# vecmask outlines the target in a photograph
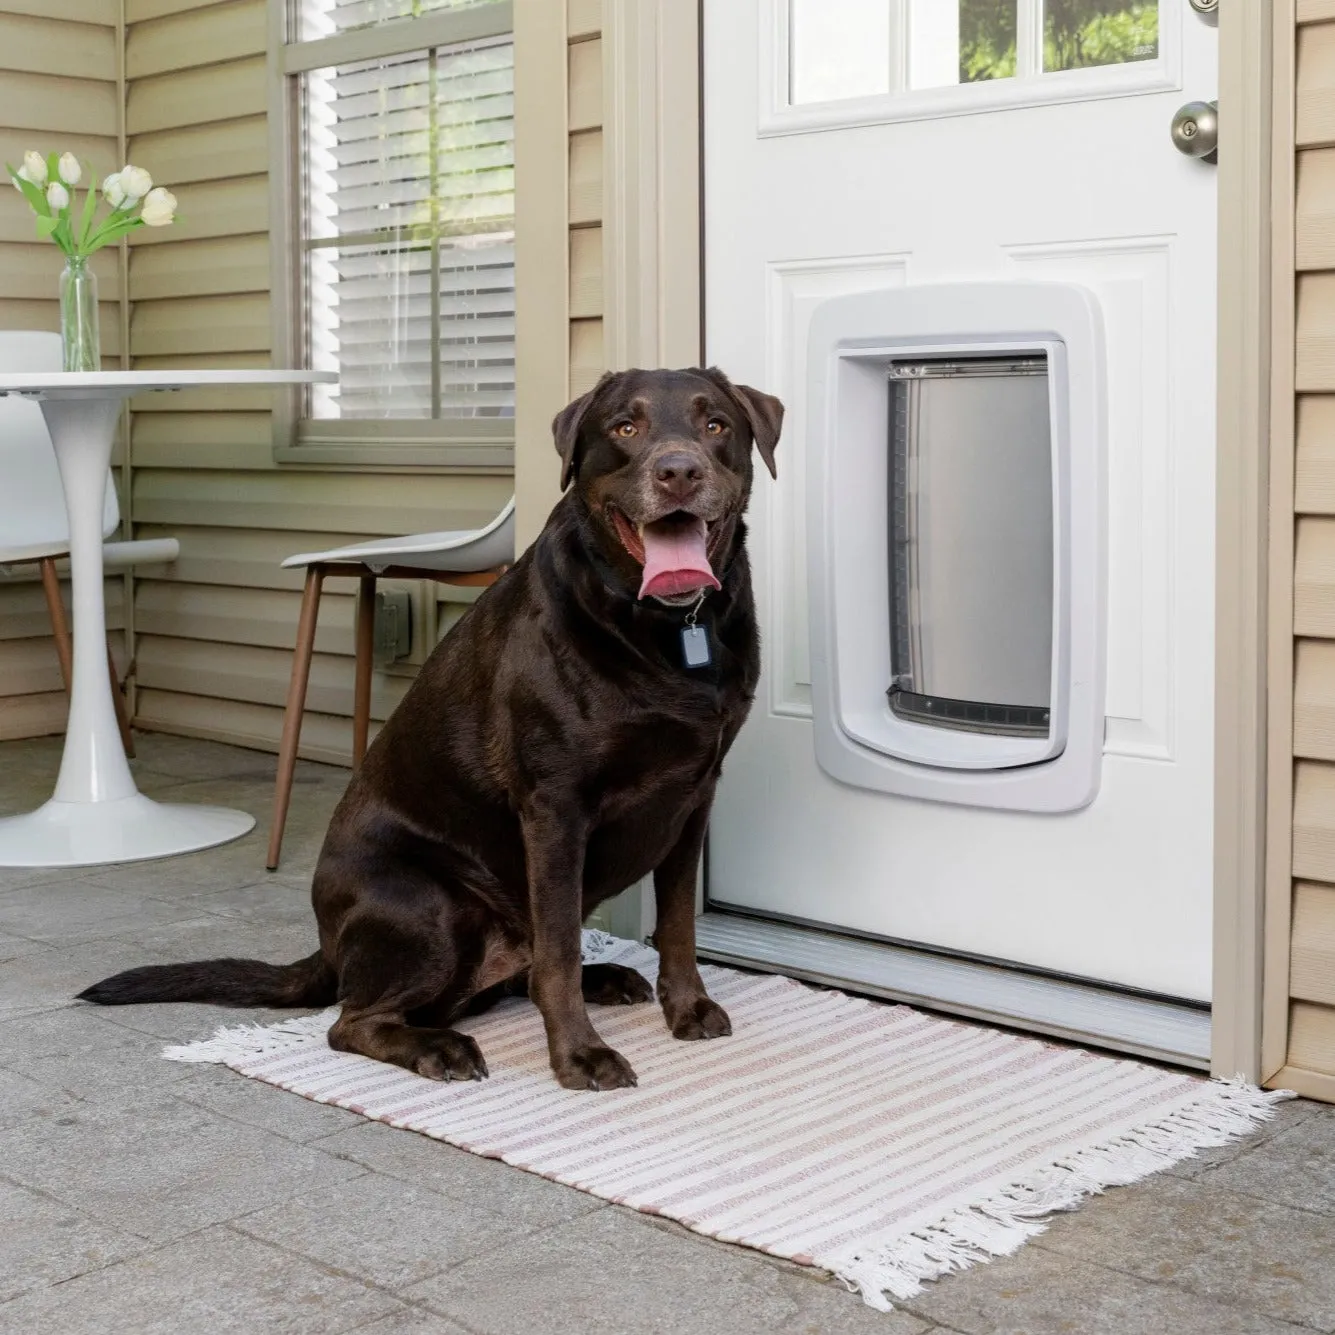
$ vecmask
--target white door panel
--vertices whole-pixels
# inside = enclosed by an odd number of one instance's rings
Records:
[[[911,5],[879,0],[903,59],[886,78],[913,119],[780,134],[807,119],[896,115],[894,97],[774,108],[775,48],[788,38],[780,0],[705,0],[706,354],[735,378],[780,395],[789,407],[775,486],[761,477],[751,506],[752,551],[765,647],[762,693],[727,765],[711,832],[708,874],[711,901],[1198,1000],[1209,999],[1212,874],[1214,471],[1215,169],[1174,151],[1168,125],[1181,102],[1215,96],[1215,32],[1181,0],[1161,0],[1160,61],[993,83],[982,91],[992,110],[946,115],[976,88],[912,90],[941,75],[940,50],[914,55]],[[1101,300],[1108,346],[1108,674],[1103,788],[1090,808],[1064,816],[1037,816],[949,806],[863,791],[830,780],[814,761],[808,664],[805,511],[805,333],[812,309],[822,298],[881,287],[1010,277],[1065,280],[1090,287]],[[1054,92],[1043,80],[1057,80],[1076,101],[1042,102]],[[1020,19],[1033,26],[1039,0],[1021,0]],[[873,0],[845,0],[838,9],[872,12]],[[839,86],[828,66],[814,87]]]

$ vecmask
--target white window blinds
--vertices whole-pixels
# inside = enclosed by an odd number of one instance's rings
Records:
[[[476,8],[493,0],[297,0],[299,40],[305,41],[362,29],[401,18],[417,18],[428,14]]]
[[[313,391],[309,411],[317,419],[445,420],[512,417],[514,400],[514,271],[513,42],[505,37],[446,46],[312,71],[302,76],[304,312],[309,365],[338,372],[340,383]],[[386,17],[451,6],[426,0],[326,0],[305,6],[327,23],[322,36]]]

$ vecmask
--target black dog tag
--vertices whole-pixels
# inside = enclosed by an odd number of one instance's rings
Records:
[[[681,633],[682,649],[684,666],[689,669],[705,667],[711,665],[712,655],[707,628],[697,624],[689,624],[682,627]]]

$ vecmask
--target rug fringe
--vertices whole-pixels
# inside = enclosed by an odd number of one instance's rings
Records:
[[[218,1027],[210,1038],[164,1048],[162,1056],[169,1060],[187,1063],[222,1064],[259,1058],[297,1046],[314,1036],[323,1036],[339,1014],[338,1007],[333,1007],[315,1014],[295,1017],[271,1024],[245,1023]]]
[[[974,1205],[957,1210],[940,1221],[873,1250],[854,1250],[841,1257],[813,1257],[877,1310],[893,1311],[890,1297],[906,1300],[922,1292],[923,1283],[1000,1256],[1008,1256],[1047,1228],[1051,1213],[1073,1209],[1089,1196],[1113,1186],[1125,1186],[1195,1156],[1200,1150],[1226,1145],[1273,1117],[1275,1103],[1296,1097],[1291,1091],[1265,1091],[1239,1077],[1209,1081],[1202,1098],[1162,1119],[1113,1140],[1056,1161]]]

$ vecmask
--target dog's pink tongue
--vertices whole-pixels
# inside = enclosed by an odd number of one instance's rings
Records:
[[[706,550],[707,527],[703,518],[689,523],[659,521],[645,526],[642,534],[645,550],[643,577],[639,597],[680,594],[710,587],[717,589],[722,588],[709,563]]]

